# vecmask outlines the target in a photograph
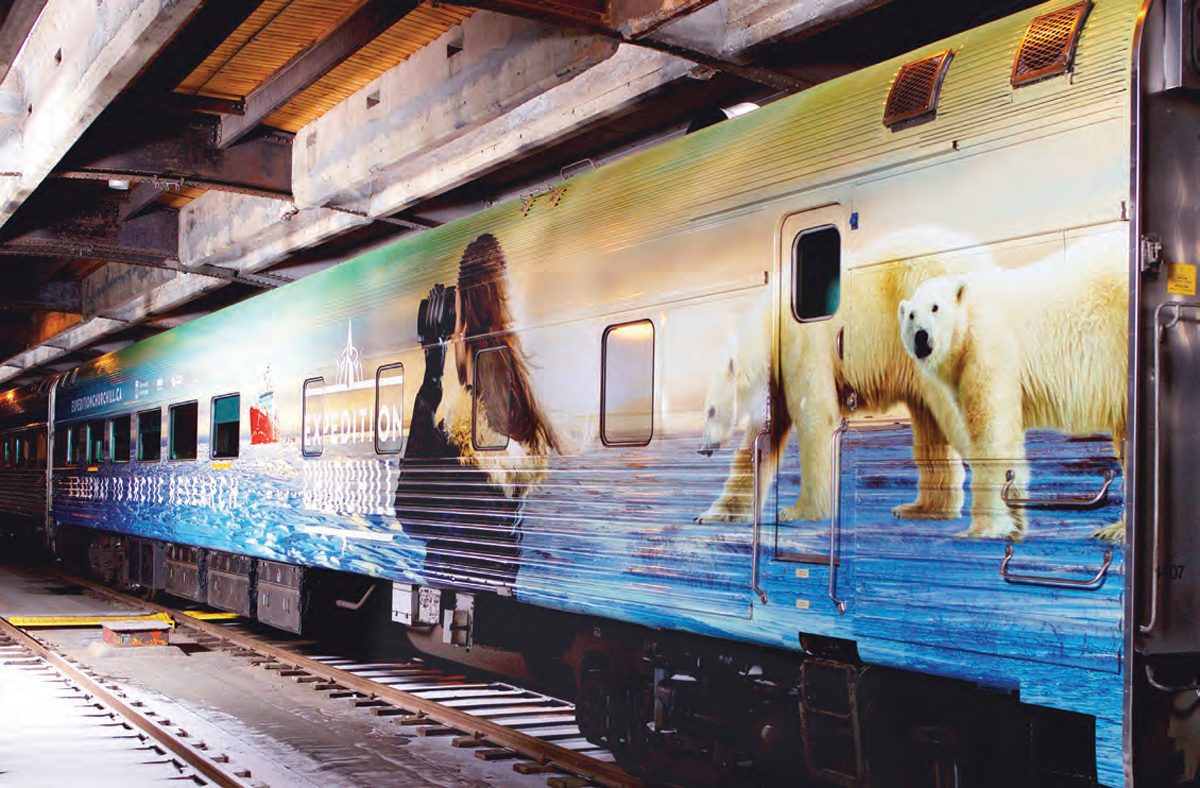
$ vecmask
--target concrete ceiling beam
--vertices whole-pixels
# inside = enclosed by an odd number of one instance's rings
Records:
[[[885,4],[889,0],[807,0],[803,3],[792,0],[717,0],[685,16],[673,18],[655,29],[647,37],[653,41],[702,53],[722,61],[742,62],[750,50],[785,37],[790,37],[834,26],[861,13]]]
[[[0,225],[4,224],[41,182],[99,114],[157,54],[199,6],[200,0],[106,0],[102,4],[73,0],[48,0],[0,86],[0,91],[20,96],[24,112],[0,115],[0,136],[5,139],[0,155]]]
[[[288,62],[244,98],[244,112],[224,117],[220,125],[217,138],[218,147],[227,148],[249,133],[270,115],[412,11],[418,4],[417,0],[369,0],[356,10],[332,31]]]
[[[480,11],[298,132],[293,147],[293,192],[298,206],[334,205],[364,211],[371,197],[387,184],[396,170],[410,165],[414,159],[432,154],[440,157],[440,147],[471,132],[605,62],[616,52],[616,42],[492,12]]]
[[[694,74],[696,61],[602,36],[571,31],[482,10],[297,133],[293,146],[292,185],[296,203],[231,193],[208,192],[181,209],[179,225],[179,267],[197,272],[214,265],[249,275],[354,228],[398,212],[496,169],[519,155],[563,141],[586,126],[618,114],[648,94]],[[881,0],[819,0],[798,5],[786,0],[719,0],[707,5],[680,0],[693,14],[673,16],[668,2],[627,15],[628,30],[662,39],[663,47],[678,46],[733,62],[749,47],[845,18],[878,4]],[[92,340],[179,306],[227,283],[199,273],[172,272],[170,278],[89,320],[87,287],[84,300],[85,319],[51,343],[72,346],[85,336]],[[0,364],[0,381],[16,376],[38,360],[27,353]]]

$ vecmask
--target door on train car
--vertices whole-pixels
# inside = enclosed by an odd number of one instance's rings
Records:
[[[1196,491],[1200,481],[1200,421],[1196,416],[1200,390],[1200,299],[1196,275],[1200,261],[1200,224],[1197,220],[1197,179],[1200,174],[1200,137],[1200,15],[1189,26],[1178,5],[1167,3],[1153,6],[1146,24],[1146,88],[1140,121],[1145,141],[1140,163],[1145,190],[1142,199],[1142,252],[1136,376],[1140,409],[1136,441],[1137,470],[1141,491],[1136,504],[1140,605],[1137,633],[1143,653],[1150,655],[1149,669],[1161,685],[1194,687],[1200,680],[1200,669],[1172,670],[1170,663],[1193,660],[1200,652],[1200,567],[1194,560],[1200,553],[1200,531],[1196,522]]]
[[[832,464],[842,421],[835,365],[841,353],[842,334],[839,329],[843,264],[844,210],[836,204],[788,216],[782,224],[778,247],[778,281],[774,385],[772,389],[770,457],[774,457],[774,537],[771,554],[774,560],[834,568],[838,562],[838,537],[835,527],[838,481]],[[796,577],[808,577],[810,571],[799,565]]]

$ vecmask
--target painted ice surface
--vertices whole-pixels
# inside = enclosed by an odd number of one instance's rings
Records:
[[[699,524],[693,521],[723,480],[731,449],[706,459],[694,451],[700,437],[679,438],[668,445],[553,458],[549,479],[523,509],[516,597],[534,604],[795,649],[799,632],[853,639],[866,662],[926,671],[1017,691],[1025,701],[1094,714],[1105,782],[1119,784],[1120,741],[1123,556],[1119,547],[1099,588],[1079,590],[1006,583],[998,572],[1006,541],[960,538],[970,518],[942,521],[898,521],[890,511],[913,497],[917,481],[908,427],[886,423],[846,434],[844,446],[836,593],[847,605],[840,615],[829,597],[829,523],[776,523],[771,513],[778,500],[791,500],[800,486],[794,440],[761,524],[762,600],[750,589],[752,523]],[[147,537],[411,582],[422,582],[423,543],[404,534],[390,508],[397,463],[384,459],[297,461],[295,447],[280,445],[239,461],[237,473],[205,463],[107,465],[105,475],[56,473],[57,518]],[[1075,440],[1037,431],[1026,442],[1033,481],[1029,494],[1041,497],[1090,495],[1108,470],[1118,474],[1103,508],[1085,512],[1051,511],[1032,516],[1011,571],[1073,580],[1095,575],[1106,548],[1090,537],[1098,524],[1120,516],[1124,483],[1107,439]],[[778,554],[807,553],[805,562],[778,560]],[[621,478],[622,495],[614,496],[611,478]],[[328,491],[348,488],[357,493],[332,495]]]

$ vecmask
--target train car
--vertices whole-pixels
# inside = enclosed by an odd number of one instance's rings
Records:
[[[1057,0],[947,39],[387,247],[82,365],[59,381],[53,408],[52,522],[106,572],[298,631],[331,600],[318,591],[331,576],[390,601],[388,626],[408,628],[414,643],[520,653],[532,671],[570,670],[583,732],[649,776],[696,784],[765,773],[844,785],[1157,785],[1194,779],[1200,744],[1188,724],[1200,651],[1189,500],[1193,455],[1198,227],[1190,200],[1198,172],[1196,23],[1191,2]]]
[[[47,433],[49,392],[55,382],[52,377],[38,384],[12,388],[0,394],[0,521],[4,539],[29,546],[37,544],[44,527],[47,509]]]

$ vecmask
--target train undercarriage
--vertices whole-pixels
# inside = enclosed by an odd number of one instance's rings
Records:
[[[779,650],[541,609],[501,596],[425,589],[424,600],[435,604],[407,626],[396,623],[391,582],[300,566],[281,573],[274,562],[62,526],[54,548],[59,559],[107,583],[178,596],[257,618],[270,626],[356,643],[365,655],[412,647],[430,656],[533,682],[576,703],[579,728],[586,738],[611,750],[624,767],[656,784],[789,785],[891,787],[1028,785],[1072,788],[1096,785],[1094,722],[1092,717],[1023,704],[1016,695],[954,680],[863,664],[852,642],[797,635],[797,651]]]

